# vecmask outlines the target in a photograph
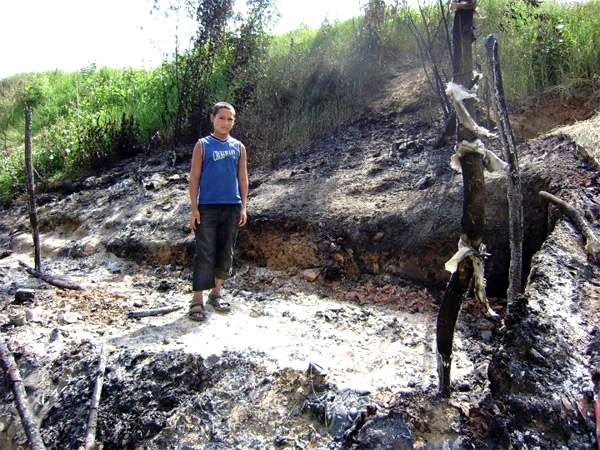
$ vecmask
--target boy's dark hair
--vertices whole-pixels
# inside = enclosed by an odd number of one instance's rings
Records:
[[[226,102],[216,102],[212,107],[210,112],[211,116],[215,116],[221,109],[227,109],[231,111],[235,114],[235,110],[233,106],[230,103]]]

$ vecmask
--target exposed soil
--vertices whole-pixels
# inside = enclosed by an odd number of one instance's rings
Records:
[[[452,147],[434,148],[437,124],[429,112],[430,97],[422,94],[422,78],[412,73],[392,80],[387,96],[374,102],[371,109],[326,137],[284,157],[273,170],[251,174],[250,222],[240,235],[238,264],[226,287],[234,306],[228,316],[210,311],[207,323],[190,322],[184,314],[190,294],[192,236],[187,226],[189,149],[137,157],[114,166],[98,176],[55,187],[39,196],[45,269],[82,283],[84,291],[65,291],[47,286],[18,269],[18,260],[32,261],[26,204],[20,198],[1,213],[0,327],[14,353],[48,448],[79,448],[83,441],[100,342],[108,345],[108,367],[99,413],[98,441],[106,448],[307,448],[439,449],[446,448],[595,448],[592,400],[600,387],[600,267],[587,260],[579,232],[539,200],[538,190],[549,190],[578,206],[598,231],[600,184],[595,158],[581,128],[566,128],[520,145],[525,204],[527,288],[515,305],[502,300],[508,269],[507,210],[503,175],[487,174],[486,243],[491,254],[486,264],[492,307],[507,317],[503,325],[485,320],[480,304],[467,298],[457,325],[453,365],[453,394],[449,400],[437,396],[435,329],[438,299],[447,277],[442,265],[456,251],[462,205],[462,178],[448,167]],[[6,383],[0,385],[0,448],[23,448],[27,444]],[[127,311],[179,305],[181,310],[159,317],[127,319]],[[35,289],[34,301],[15,302],[17,288]]]
[[[545,94],[535,98],[525,99],[511,109],[511,120],[517,139],[532,139],[552,131],[556,128],[582,121],[586,121],[594,116],[597,111],[599,98],[598,91],[592,87],[586,87],[570,95],[565,95],[558,91],[550,91]]]

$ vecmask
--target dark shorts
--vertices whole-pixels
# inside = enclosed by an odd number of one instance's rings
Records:
[[[235,244],[238,234],[241,205],[199,205],[200,222],[195,231],[195,253],[193,267],[193,291],[199,291],[209,289],[215,286],[215,278],[226,279],[231,273]]]

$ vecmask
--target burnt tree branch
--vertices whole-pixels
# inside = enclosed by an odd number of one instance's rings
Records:
[[[5,374],[6,379],[14,395],[15,401],[19,415],[29,443],[30,449],[35,450],[43,450],[46,448],[44,444],[37,424],[31,411],[26,392],[24,388],[22,379],[13,356],[9,350],[6,342],[3,338],[0,342],[0,362]]]
[[[163,307],[165,308],[160,308],[144,310],[136,311],[128,311],[128,318],[140,318],[145,317],[165,315],[170,313],[181,309],[181,307]]]
[[[494,104],[498,118],[498,126],[505,160],[508,165],[507,195],[509,210],[509,234],[511,255],[509,271],[509,285],[507,293],[507,302],[509,306],[522,290],[522,272],[523,222],[522,193],[521,182],[517,150],[514,136],[508,114],[503,87],[503,83],[498,54],[498,45],[495,35],[491,34],[485,40],[489,70],[492,77]]]
[[[539,195],[545,199],[558,206],[562,213],[568,216],[573,221],[584,237],[586,242],[585,249],[590,258],[595,261],[600,261],[600,241],[596,236],[581,214],[571,205],[559,198],[545,191],[540,191]]]
[[[104,344],[102,344],[98,361],[97,376],[91,402],[90,411],[88,419],[87,430],[85,445],[85,450],[92,450],[96,449],[95,439],[97,427],[98,407],[101,395],[104,378],[107,362],[107,356],[105,350]]]
[[[46,273],[40,272],[31,267],[22,261],[19,261],[19,265],[26,271],[31,275],[42,280],[51,285],[64,289],[79,290],[83,290],[83,287],[76,283],[53,276]]]

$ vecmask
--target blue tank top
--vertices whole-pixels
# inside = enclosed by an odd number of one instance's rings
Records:
[[[239,192],[238,173],[238,164],[241,153],[241,142],[231,137],[224,141],[221,140],[212,135],[210,135],[201,139],[204,151],[200,181],[200,189],[198,202],[200,205],[217,204],[241,204],[241,197]]]

